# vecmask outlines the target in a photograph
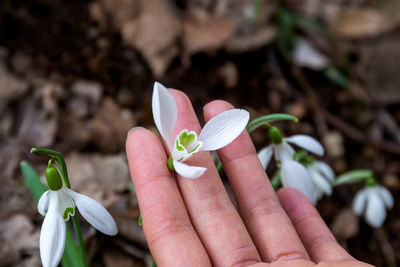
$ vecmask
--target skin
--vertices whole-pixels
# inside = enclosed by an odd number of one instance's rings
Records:
[[[258,159],[256,151],[248,134],[245,130],[238,138],[227,146],[217,151],[234,192],[238,208],[236,209],[230,200],[211,158],[209,152],[199,152],[185,162],[190,165],[207,167],[207,171],[198,179],[183,178],[170,172],[167,167],[168,150],[153,132],[142,128],[130,132],[125,143],[130,172],[140,207],[144,231],[152,254],[158,266],[250,266],[254,267],[279,266],[372,266],[356,260],[339,245],[313,205],[297,190],[289,188],[280,189],[277,193],[273,190],[268,178]],[[184,93],[172,89],[178,108],[178,117],[175,134],[179,133],[182,129],[194,130],[199,134],[201,127],[188,97]],[[230,103],[218,100],[206,105],[203,110],[206,121],[223,111],[234,108]]]

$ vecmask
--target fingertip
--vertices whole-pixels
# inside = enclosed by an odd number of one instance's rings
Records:
[[[136,146],[136,142],[144,138],[145,139],[147,139],[149,134],[151,133],[151,131],[143,127],[139,126],[138,127],[134,127],[129,130],[127,134],[127,136],[126,143],[125,143],[127,154],[131,149],[131,148]]]
[[[301,212],[305,210],[315,210],[314,206],[310,203],[308,199],[298,190],[293,188],[285,187],[283,187],[278,190],[277,195],[282,206],[283,206],[287,213],[296,213]]]
[[[231,104],[223,100],[215,100],[210,102],[203,107],[203,111],[205,120],[207,121],[218,114],[226,110],[232,109],[235,107]]]

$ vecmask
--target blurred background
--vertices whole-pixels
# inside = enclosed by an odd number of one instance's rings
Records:
[[[300,123],[286,122],[277,124],[286,135],[305,134],[314,136],[324,144],[326,151],[325,159],[338,174],[357,168],[371,168],[381,183],[392,192],[396,202],[381,229],[374,229],[353,214],[350,208],[354,193],[362,186],[338,187],[330,197],[324,197],[316,206],[340,243],[356,258],[378,266],[396,266],[400,261],[400,177],[399,155],[400,151],[400,1],[396,0],[97,0],[88,1],[0,0],[0,266],[40,266],[38,243],[42,218],[24,184],[18,163],[26,159],[42,175],[48,158],[28,153],[33,146],[45,146],[64,153],[70,174],[72,188],[101,202],[112,214],[118,223],[119,235],[113,238],[102,235],[83,223],[85,238],[92,266],[151,266],[151,259],[142,230],[137,224],[139,212],[135,193],[129,190],[130,180],[124,153],[125,134],[132,127],[140,125],[155,130],[151,110],[151,94],[154,81],[161,81],[165,86],[180,89],[189,95],[199,116],[204,105],[212,99],[223,99],[250,111],[252,118],[271,113],[288,113],[299,117]],[[267,129],[259,129],[252,136],[258,149],[268,144]]]

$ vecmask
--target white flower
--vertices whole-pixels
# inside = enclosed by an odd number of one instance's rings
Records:
[[[105,234],[110,235],[117,235],[117,227],[112,217],[103,206],[93,199],[73,191],[66,187],[62,187],[61,189],[56,191],[50,190],[46,191],[41,197],[38,204],[38,210],[45,218],[41,229],[40,238],[40,254],[42,263],[44,267],[57,266],[63,254],[65,244],[66,232],[66,226],[65,221],[75,214],[75,204],[82,216],[94,227]]]
[[[333,182],[335,175],[333,171],[329,165],[324,162],[315,160],[313,163],[306,167],[313,181],[314,185],[314,197],[317,202],[323,195],[323,194],[330,195],[331,195],[332,191],[332,187],[331,182]]]
[[[309,173],[303,165],[293,159],[294,150],[289,143],[292,143],[308,151],[319,155],[323,155],[324,151],[323,147],[318,141],[311,137],[306,135],[295,135],[287,138],[282,138],[281,144],[275,144],[273,143],[259,151],[258,156],[264,169],[266,169],[273,153],[277,162],[280,162],[281,170],[281,179],[283,187],[288,187],[295,188],[302,192],[314,205],[316,201],[314,190],[314,185]]]
[[[393,198],[391,194],[385,187],[378,185],[368,186],[358,192],[354,198],[352,207],[354,212],[358,215],[364,214],[365,219],[369,225],[376,228],[380,227],[383,223],[386,217],[386,208],[390,210],[393,206],[394,202]]]
[[[194,154],[200,151],[210,151],[219,149],[227,145],[240,135],[245,128],[249,119],[249,113],[241,109],[234,109],[223,112],[214,117],[206,123],[199,135],[192,131],[186,129],[181,131],[176,137],[173,135],[177,119],[177,106],[173,96],[162,84],[155,82],[153,91],[152,104],[153,117],[156,125],[161,135],[165,140],[171,154],[171,156],[168,162],[169,167],[174,169],[180,175],[187,178],[195,178],[199,177],[205,172],[206,168],[195,166],[190,166],[182,162],[184,162]]]
[[[324,68],[326,68],[329,63],[329,59],[323,54],[319,51],[308,41],[304,39],[299,39],[297,43],[293,52],[293,59],[298,66],[307,67],[314,70],[321,70]]]

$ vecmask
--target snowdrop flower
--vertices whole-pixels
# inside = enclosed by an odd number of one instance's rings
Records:
[[[46,191],[41,197],[38,203],[38,210],[41,215],[45,216],[41,230],[40,237],[40,254],[42,263],[44,267],[50,267],[57,266],[60,261],[64,251],[66,234],[66,221],[75,214],[75,204],[82,216],[97,229],[107,235],[117,235],[117,227],[112,217],[103,206],[93,199],[75,192],[64,186],[63,186],[60,175],[55,167],[51,166],[46,169],[46,177],[50,190]]]
[[[319,155],[323,155],[324,151],[323,147],[318,141],[311,137],[306,135],[295,135],[287,138],[283,138],[278,128],[272,125],[269,129],[269,134],[272,144],[259,151],[258,156],[263,167],[266,169],[273,154],[274,154],[276,160],[281,168],[281,181],[283,186],[297,189],[303,193],[314,205],[316,201],[314,190],[314,183],[307,169],[300,163],[293,159],[293,156],[295,152],[289,143],[292,143],[308,151]]]
[[[331,195],[332,191],[332,186],[331,182],[333,182],[335,175],[333,171],[329,165],[324,162],[315,160],[311,164],[306,167],[314,184],[314,195],[315,201],[317,201],[324,195],[322,194]]]
[[[183,177],[190,178],[195,178],[199,177],[205,172],[206,168],[195,166],[190,166],[184,163],[188,159],[196,153],[200,151],[211,151],[219,149],[227,145],[237,138],[245,128],[249,119],[249,113],[241,109],[236,109],[225,111],[219,114],[206,123],[199,135],[195,132],[184,129],[175,137],[173,134],[177,119],[177,106],[173,95],[161,84],[155,81],[152,99],[152,108],[154,121],[161,135],[165,140],[171,154],[168,160],[168,166],[170,170],[174,170]]]
[[[353,201],[352,207],[354,212],[358,215],[364,214],[365,219],[369,225],[376,228],[380,227],[383,223],[386,217],[386,208],[390,210],[393,206],[394,202],[392,195],[385,187],[378,185],[369,186],[367,185],[364,189],[360,190],[356,195]]]

